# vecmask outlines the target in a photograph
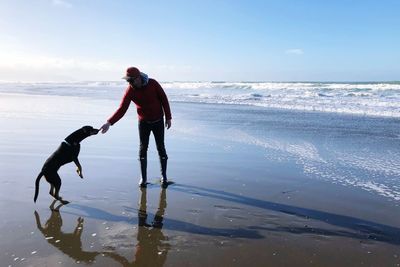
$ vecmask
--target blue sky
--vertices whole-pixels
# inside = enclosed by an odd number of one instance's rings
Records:
[[[56,0],[1,0],[0,5],[0,80],[27,81],[117,80],[123,76],[126,67],[133,65],[161,81],[384,81],[400,80],[400,1],[340,0],[266,0],[262,1],[216,0],[188,1]]]

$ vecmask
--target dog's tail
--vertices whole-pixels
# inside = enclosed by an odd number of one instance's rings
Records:
[[[35,186],[35,190],[34,201],[35,203],[38,197],[39,191],[39,185],[41,177],[44,175],[42,171],[41,171],[36,179]]]

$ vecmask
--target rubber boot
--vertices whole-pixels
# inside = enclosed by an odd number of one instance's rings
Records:
[[[140,158],[141,177],[141,178],[139,182],[139,186],[142,187],[147,187],[147,158]]]
[[[161,174],[162,178],[161,179],[161,183],[164,188],[168,186],[168,181],[166,173],[167,169],[167,162],[168,158],[166,157],[160,157]]]

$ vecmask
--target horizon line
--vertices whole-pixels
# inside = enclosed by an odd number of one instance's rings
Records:
[[[356,80],[342,80],[338,81],[328,80],[292,80],[288,81],[278,80],[264,80],[244,81],[246,80],[240,81],[218,80],[178,80],[166,81],[156,80],[162,83],[172,83],[176,82],[177,83],[400,83],[400,80],[370,80],[366,81]],[[1,80],[0,79],[0,83],[75,83],[106,82],[115,82],[115,83],[119,82],[123,83],[123,80],[71,80],[57,81],[53,80],[31,81]]]

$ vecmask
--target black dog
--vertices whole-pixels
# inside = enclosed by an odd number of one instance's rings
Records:
[[[41,171],[38,176],[36,180],[35,187],[35,191],[34,202],[36,202],[38,196],[39,190],[39,183],[42,176],[45,176],[46,180],[51,185],[49,194],[64,204],[68,204],[69,202],[64,200],[59,196],[59,192],[61,185],[61,179],[57,172],[60,167],[64,165],[73,161],[77,167],[77,172],[80,177],[83,178],[82,172],[82,168],[79,162],[78,157],[80,150],[80,142],[84,139],[92,135],[96,135],[99,131],[98,129],[95,129],[91,126],[84,126],[71,134],[67,137],[65,139],[58,148],[46,161],[43,166]]]

